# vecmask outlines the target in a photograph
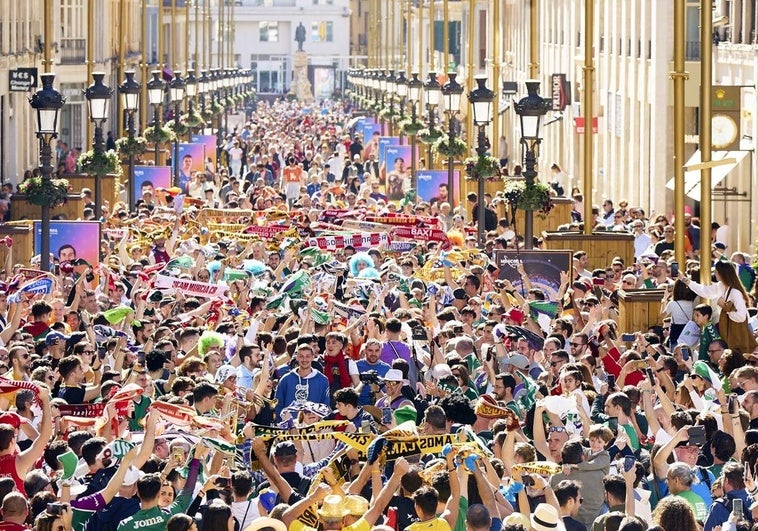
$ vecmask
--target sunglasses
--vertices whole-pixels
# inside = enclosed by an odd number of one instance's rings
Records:
[[[586,345],[582,343],[570,342],[571,347],[572,346],[579,347]]]
[[[548,433],[562,433],[566,432],[566,428],[562,426],[552,426],[548,428]]]

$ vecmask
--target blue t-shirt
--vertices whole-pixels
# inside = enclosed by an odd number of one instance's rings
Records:
[[[364,374],[371,370],[376,371],[380,377],[384,377],[389,369],[392,368],[388,364],[380,360],[375,364],[370,364],[366,359],[362,359],[355,362],[359,373],[360,374]],[[370,393],[370,385],[364,385],[360,394],[358,404],[361,405],[372,405],[375,403],[371,400]]]

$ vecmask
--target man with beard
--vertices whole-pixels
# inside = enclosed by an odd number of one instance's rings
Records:
[[[330,400],[329,389],[329,383],[326,376],[312,367],[314,356],[313,348],[307,344],[302,344],[298,346],[296,355],[297,367],[284,375],[277,386],[276,397],[278,404],[276,410],[277,416],[281,415],[282,410],[297,400],[303,401],[307,400],[317,403],[328,404]]]
[[[241,363],[237,368],[237,385],[246,389],[251,389],[253,386],[253,381],[254,371],[260,367],[261,357],[260,347],[256,344],[243,346],[239,351],[239,356]]]
[[[10,379],[17,381],[30,381],[30,371],[31,361],[29,352],[25,346],[17,344],[9,350],[8,358],[11,364],[11,370],[4,376]]]
[[[382,347],[381,342],[374,338],[370,338],[364,344],[362,349],[363,353],[363,357],[356,362],[359,374],[365,374],[369,371],[375,371],[380,379],[384,377],[391,367],[380,359]],[[375,394],[379,391],[379,384],[370,384],[361,383],[357,388],[360,392],[358,404],[362,406],[365,405],[372,405],[376,402],[372,398],[372,393]]]

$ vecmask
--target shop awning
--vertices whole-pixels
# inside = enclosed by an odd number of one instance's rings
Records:
[[[736,162],[714,166],[711,170],[711,184],[713,189],[719,185],[726,177],[747,155],[749,151],[713,151],[711,158],[713,162],[732,158]],[[684,187],[685,195],[697,201],[700,201],[701,190],[700,185],[701,179],[700,170],[693,171],[685,171],[684,179],[685,181]],[[690,158],[685,165],[685,167],[690,167],[701,163],[701,151],[697,150]],[[674,179],[672,178],[666,183],[666,188],[674,190]]]

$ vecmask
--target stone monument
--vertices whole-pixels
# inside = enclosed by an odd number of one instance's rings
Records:
[[[306,29],[301,21],[295,32],[295,40],[298,44],[298,50],[293,54],[294,72],[293,86],[291,90],[297,97],[299,101],[306,103],[312,103],[314,98],[311,85],[308,79],[307,71],[308,61],[308,56],[303,48],[303,44],[306,38]]]

